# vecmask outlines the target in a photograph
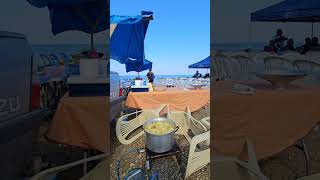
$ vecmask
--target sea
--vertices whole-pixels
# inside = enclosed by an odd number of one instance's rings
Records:
[[[81,51],[90,49],[90,46],[86,44],[60,44],[48,45],[42,44],[44,45],[32,45],[33,50],[37,53],[46,55],[55,54],[59,57],[59,54],[63,53],[69,56],[73,55],[71,54],[76,54],[81,52]],[[219,50],[236,51],[243,50],[249,48],[258,50],[262,50],[266,43],[217,43],[212,46],[212,47],[214,51]],[[192,77],[192,75],[159,75],[155,74],[155,81],[156,83],[158,79],[163,78],[175,78],[182,77],[180,78]],[[109,49],[107,44],[98,44],[94,46],[96,50],[105,54],[105,55],[109,54]],[[129,82],[136,78],[138,76],[136,75],[121,75],[120,78],[122,82]],[[147,79],[144,74],[139,76],[144,79],[142,80],[147,80]]]

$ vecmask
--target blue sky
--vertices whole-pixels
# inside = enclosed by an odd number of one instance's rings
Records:
[[[187,74],[192,74],[197,70],[186,68],[191,64],[207,57],[210,53],[210,0],[195,1],[175,0],[161,0],[157,1],[147,0],[111,0],[110,5],[111,15],[138,15],[143,11],[154,11],[154,19],[149,26],[145,41],[145,52],[146,58],[153,62],[153,70],[155,74],[164,75]],[[136,75],[136,72],[125,73],[125,66],[111,59],[111,71],[115,71],[123,75]],[[145,75],[147,71],[140,73]]]

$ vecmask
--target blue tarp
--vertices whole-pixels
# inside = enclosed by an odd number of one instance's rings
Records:
[[[55,35],[62,32],[70,30],[77,30],[91,34],[103,31],[109,28],[109,8],[107,0],[26,0],[32,5],[39,8],[48,7],[50,14],[50,18],[52,26],[52,33]]]
[[[150,69],[152,69],[152,62],[148,61],[150,60],[144,59],[143,63],[138,62],[134,60],[128,59],[126,62],[126,72],[134,71],[136,72],[140,72]]]
[[[191,65],[189,65],[189,68],[210,68],[210,56],[208,56],[208,57],[202,60]]]
[[[259,21],[282,22],[320,22],[320,0],[286,0],[281,2],[253,13],[251,13],[251,21]]]
[[[110,58],[115,60],[122,64],[126,63],[129,57],[133,62],[132,58],[141,63],[142,63],[145,58],[144,45],[144,41],[148,27],[150,19],[145,17],[145,15],[152,16],[152,12],[142,12],[142,15],[136,16],[116,16],[114,15],[110,16],[110,24],[116,24],[116,27],[114,31],[110,40]]]

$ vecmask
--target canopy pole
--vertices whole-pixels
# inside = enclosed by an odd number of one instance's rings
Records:
[[[312,22],[312,26],[311,37],[312,38],[314,34],[314,22]]]
[[[251,49],[252,39],[252,22],[250,22],[249,29],[249,43],[248,48]]]
[[[90,34],[91,42],[91,50],[93,51],[94,50],[93,39],[93,33]]]

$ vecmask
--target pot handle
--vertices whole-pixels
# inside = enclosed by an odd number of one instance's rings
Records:
[[[175,131],[176,133],[179,129],[179,126],[176,126]]]

